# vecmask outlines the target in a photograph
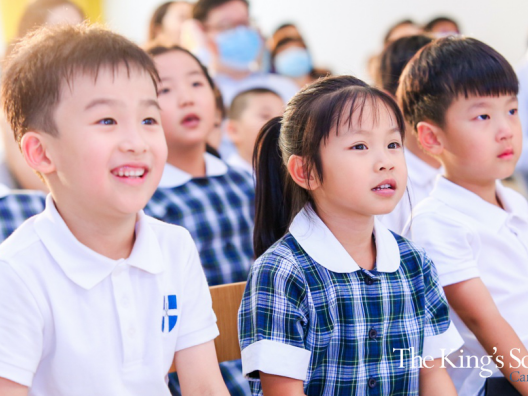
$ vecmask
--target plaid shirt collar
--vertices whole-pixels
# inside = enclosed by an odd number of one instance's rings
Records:
[[[289,228],[290,232],[301,246],[313,260],[329,270],[338,273],[345,273],[354,272],[361,269],[359,266],[349,254],[324,223],[315,213],[311,207],[307,206],[300,211],[294,219]],[[377,254],[376,261],[376,271],[383,272],[393,272],[397,271],[400,265],[400,252],[398,244],[394,236],[382,223],[375,219],[374,227],[374,231]]]
[[[78,285],[88,290],[92,288],[113,272],[116,266],[123,261],[127,264],[154,274],[161,273],[164,269],[164,258],[156,236],[147,221],[147,217],[141,210],[138,214],[138,219],[136,225],[136,237],[132,251],[127,259],[113,260],[92,250],[77,240],[61,217],[56,208],[50,193],[46,200],[46,207],[43,213],[39,215],[34,224],[35,230],[44,245],[69,278]]]
[[[193,178],[190,174],[174,166],[167,163],[165,166],[164,171],[159,186],[161,188],[175,188],[185,184]],[[221,176],[227,173],[228,169],[227,165],[220,159],[206,152],[204,156],[206,171],[206,176],[209,177]]]

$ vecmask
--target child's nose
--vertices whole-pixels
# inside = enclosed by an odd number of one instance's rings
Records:
[[[394,162],[391,157],[391,156],[388,152],[384,151],[382,151],[375,166],[375,169],[379,171],[390,170],[394,169]]]
[[[498,141],[510,139],[513,137],[514,129],[518,126],[515,124],[517,124],[516,120],[509,120],[506,118],[502,120],[501,121],[498,127],[498,132],[496,136]],[[520,126],[517,127],[520,128]]]
[[[126,130],[121,141],[120,147],[121,151],[126,152],[139,153],[146,152],[148,147],[139,127],[131,126],[128,128]]]
[[[184,107],[189,105],[194,104],[194,99],[192,91],[188,89],[182,89],[178,97],[178,104],[180,107]]]

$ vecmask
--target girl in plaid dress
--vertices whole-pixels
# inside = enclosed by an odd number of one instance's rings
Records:
[[[252,267],[239,313],[239,333],[244,374],[249,378],[253,395],[418,395],[450,395],[456,392],[441,359],[461,345],[460,337],[450,321],[448,307],[433,264],[424,253],[407,240],[384,227],[374,216],[391,212],[405,192],[407,173],[403,154],[404,122],[398,106],[390,96],[351,76],[340,76],[323,79],[305,88],[289,102],[283,118],[270,121],[260,133],[255,152],[257,182],[254,246],[258,259]]]

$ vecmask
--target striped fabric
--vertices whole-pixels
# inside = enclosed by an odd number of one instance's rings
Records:
[[[255,262],[252,267],[239,314],[240,345],[242,349],[262,340],[275,341],[280,349],[283,344],[309,351],[311,355],[304,385],[305,395],[418,395],[419,367],[412,368],[409,353],[403,353],[403,364],[400,364],[400,354],[392,349],[414,347],[416,356],[422,353],[424,337],[437,335],[446,331],[450,324],[448,306],[438,280],[435,267],[422,251],[417,250],[404,238],[394,234],[400,250],[400,266],[396,272],[358,271],[342,273],[333,272],[315,262],[303,249],[294,237],[288,233]],[[248,374],[253,395],[262,395],[258,371]],[[273,364],[280,366],[283,362],[268,356]]]

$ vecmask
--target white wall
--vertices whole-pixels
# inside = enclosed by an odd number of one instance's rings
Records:
[[[464,33],[488,43],[504,55],[515,66],[524,54],[528,45],[528,0],[442,0],[438,1],[424,0],[250,0],[252,17],[265,35],[269,34],[281,23],[289,21],[296,23],[300,28],[309,45],[317,64],[331,68],[336,73],[349,73],[367,79],[366,62],[369,56],[381,49],[381,43],[388,28],[394,23],[402,19],[411,18],[421,23],[426,22],[438,15],[447,15],[457,19]],[[106,0],[106,13],[110,26],[138,43],[142,43],[146,38],[149,18],[155,7],[163,2],[159,0]]]

